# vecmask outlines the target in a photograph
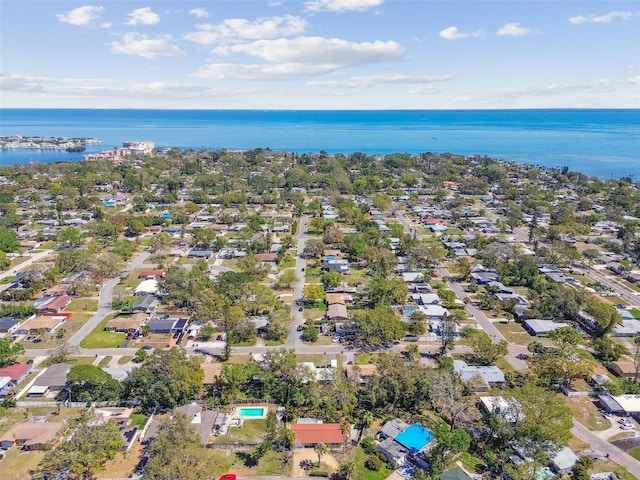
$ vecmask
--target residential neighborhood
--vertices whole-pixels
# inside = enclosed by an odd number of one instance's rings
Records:
[[[0,469],[3,479],[60,478],[216,478],[230,472],[242,477],[332,477],[346,480],[419,479],[640,478],[640,185],[629,178],[605,181],[576,172],[510,163],[485,157],[427,153],[378,155],[276,152],[269,149],[207,151],[155,148],[152,142],[133,141],[76,162],[0,167]]]

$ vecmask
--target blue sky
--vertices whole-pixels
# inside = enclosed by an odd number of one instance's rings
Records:
[[[136,1],[121,0],[85,1],[0,0],[0,106],[19,108],[194,108],[221,109],[450,109],[497,108],[640,108],[640,1],[537,0],[533,1],[328,0]]]

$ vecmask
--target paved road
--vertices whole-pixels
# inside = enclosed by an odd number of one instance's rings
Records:
[[[600,438],[574,419],[574,426],[571,431],[574,435],[594,449],[609,455],[610,459],[626,468],[636,477],[640,479],[640,463],[625,452],[607,441]],[[467,309],[495,342],[505,339],[482,311],[470,304],[467,304]],[[506,357],[507,361],[517,370],[523,370],[526,366],[525,362],[517,358],[518,353],[527,353],[526,347],[509,343],[509,353]],[[406,230],[413,234],[413,225],[402,213],[401,209],[394,206],[397,219],[404,225]],[[450,281],[449,286],[461,300],[467,296],[458,284]],[[442,277],[450,277],[448,271],[440,266],[438,270]],[[518,233],[522,236],[525,234],[524,230]]]
[[[21,256],[28,256],[29,258],[23,262],[18,265],[13,269],[0,273],[0,280],[9,277],[16,275],[14,272],[21,271],[32,264],[41,260],[51,254],[54,251],[50,249],[47,249],[40,252],[31,254],[26,254]]]
[[[640,462],[639,462],[622,450],[605,440],[600,438],[574,419],[574,425],[571,431],[576,437],[588,444],[590,448],[609,455],[609,459],[622,466],[626,467],[632,475],[640,479]]]
[[[114,287],[120,282],[120,278],[116,277],[105,284],[100,292],[99,299],[99,304],[98,311],[68,340],[67,344],[71,346],[79,346],[82,340],[108,315],[112,312],[112,300]],[[129,264],[124,271],[129,272],[140,267],[151,254],[145,251]]]
[[[585,269],[589,277],[599,282],[606,287],[614,292],[619,297],[626,301],[631,305],[640,305],[640,293],[632,290],[621,284],[616,280],[620,277],[611,277],[593,268]]]
[[[305,282],[305,274],[304,270],[306,265],[306,261],[303,257],[303,253],[308,237],[307,233],[308,217],[305,213],[300,218],[299,226],[300,230],[298,237],[298,243],[295,270],[298,280],[295,285],[293,290],[292,309],[292,320],[290,326],[286,347],[298,349],[304,346],[300,333],[296,328],[304,323],[303,313],[298,311],[299,307],[296,303],[296,299],[302,298],[302,293]]]

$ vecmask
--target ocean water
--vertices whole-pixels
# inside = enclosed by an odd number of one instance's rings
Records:
[[[374,111],[157,110],[97,109],[0,109],[0,135],[83,137],[96,137],[102,140],[101,146],[88,146],[86,153],[122,146],[122,141],[151,140],[159,147],[222,149],[248,149],[260,147],[301,153],[308,152],[349,153],[360,151],[368,154],[448,152],[466,155],[477,154],[504,160],[550,167],[567,167],[571,170],[606,179],[632,175],[635,181],[640,179],[640,109],[444,110]],[[0,150],[0,165],[24,164],[30,162],[79,161],[83,155],[64,152],[25,150]]]

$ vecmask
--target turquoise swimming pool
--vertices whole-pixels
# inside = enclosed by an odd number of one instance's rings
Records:
[[[265,413],[265,407],[248,407],[246,408],[238,408],[238,416],[243,417],[249,418],[256,417],[263,417]]]

